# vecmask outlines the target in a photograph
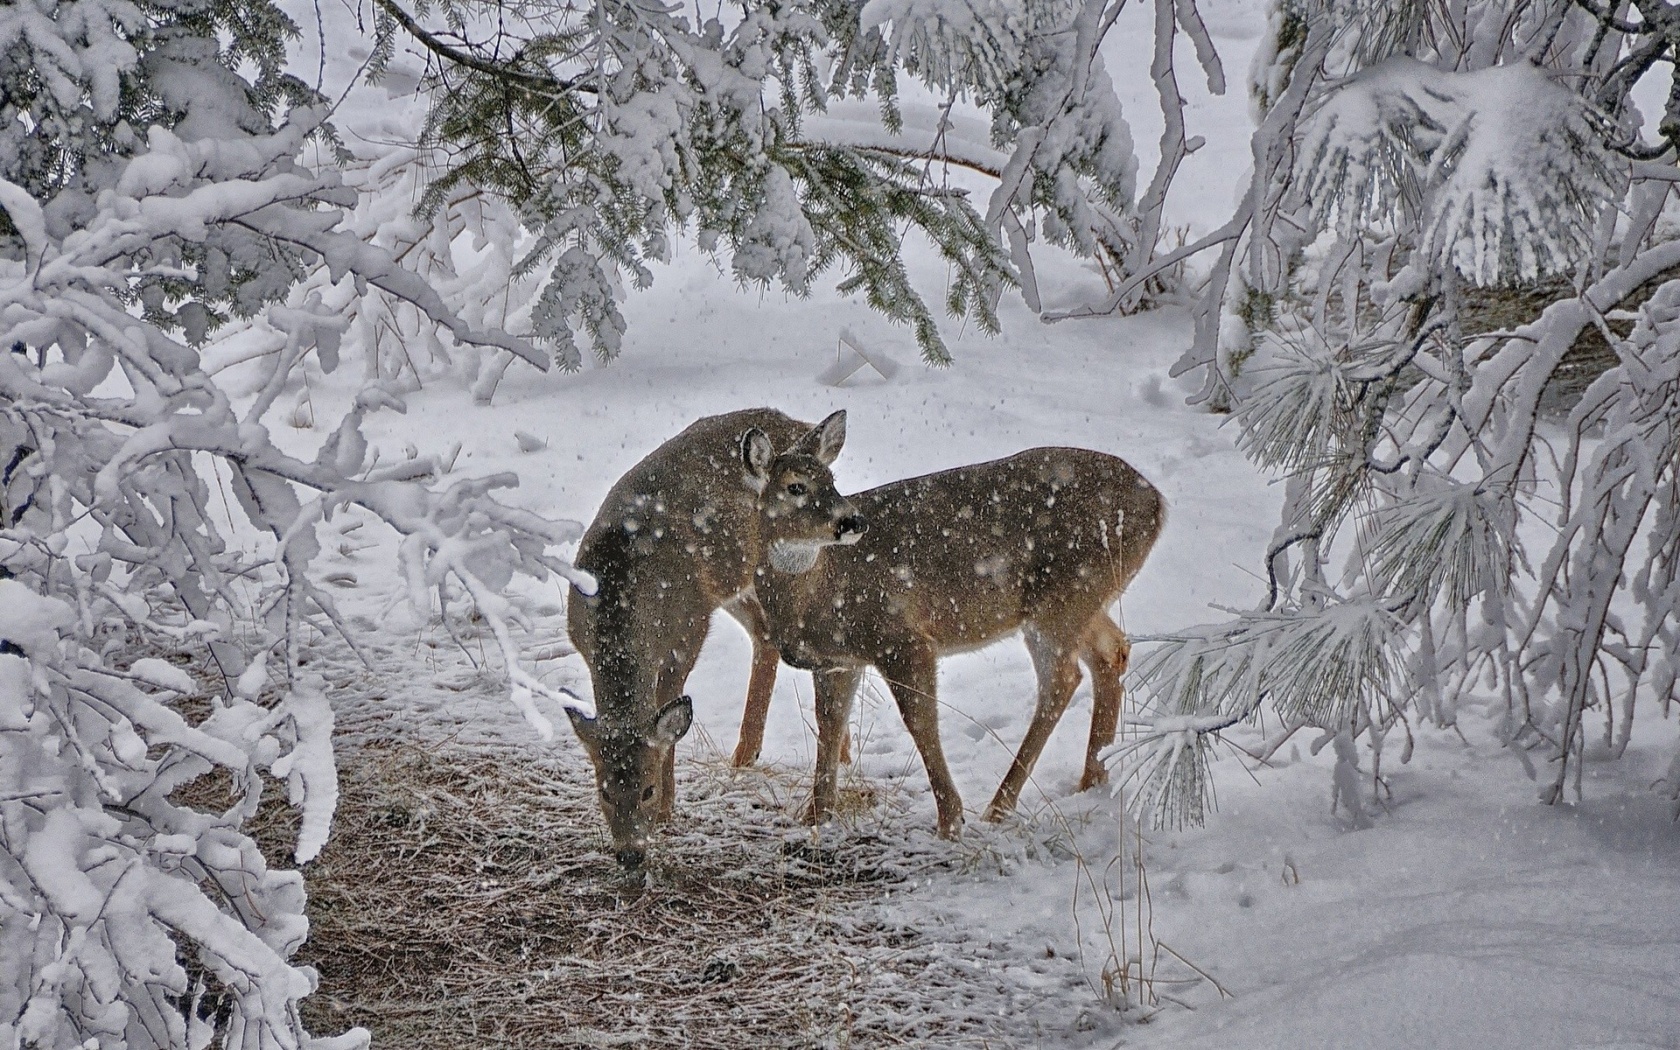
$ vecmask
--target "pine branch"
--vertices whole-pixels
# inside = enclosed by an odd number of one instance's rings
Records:
[[[450,45],[429,31],[393,0],[375,0],[376,6],[394,19],[415,39],[433,53],[449,62],[519,86],[538,95],[564,95],[574,91],[593,93],[597,90],[589,78],[560,79],[546,73],[535,73],[517,68],[512,61],[503,62],[482,58],[470,52]]]

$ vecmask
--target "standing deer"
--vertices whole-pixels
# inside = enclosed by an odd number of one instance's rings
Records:
[[[651,825],[669,816],[675,797],[674,746],[693,724],[692,703],[681,693],[708,631],[710,615],[721,606],[745,626],[754,643],[747,715],[736,765],[755,759],[779,659],[751,589],[754,568],[763,558],[760,518],[753,489],[740,470],[740,442],[747,431],[789,446],[789,455],[833,459],[822,435],[844,429],[842,412],[815,428],[770,409],[751,409],[700,419],[639,462],[614,485],[580,544],[575,564],[593,575],[598,587],[592,596],[573,589],[568,602],[568,632],[591,672],[597,711],[595,718],[567,709],[573,728],[593,763],[601,806],[620,863],[630,868],[642,862]],[[828,540],[843,542],[863,528],[828,480],[828,503],[809,506],[807,517],[829,513]]]
[[[863,667],[874,666],[885,679],[923,761],[936,802],[940,835],[956,838],[963,822],[961,800],[943,755],[938,727],[936,664],[940,655],[977,648],[1021,628],[1039,680],[1037,706],[1029,729],[986,814],[994,821],[1013,809],[1037,758],[1081,679],[1080,660],[1093,674],[1094,709],[1081,790],[1107,780],[1099,753],[1115,736],[1130,643],[1106,611],[1140,569],[1164,525],[1165,505],[1158,491],[1123,459],[1077,448],[1037,448],[998,460],[889,484],[850,497],[869,530],[849,546],[838,546],[826,515],[834,504],[830,478],[800,446],[778,454],[776,440],[764,431],[749,431],[742,440],[741,457],[756,487],[766,561],[757,570],[754,589],[769,626],[769,639],[787,663],[814,672],[818,735],[817,763],[809,818],[819,822],[834,805],[839,748]],[[836,453],[844,438],[843,424],[830,418],[819,443]]]

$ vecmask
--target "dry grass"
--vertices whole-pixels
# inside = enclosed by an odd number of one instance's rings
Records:
[[[407,650],[371,671],[348,662],[329,639],[320,664],[336,691],[340,799],[331,838],[320,857],[304,868],[311,932],[294,961],[318,968],[320,989],[301,1003],[308,1030],[327,1035],[358,1025],[372,1030],[375,1047],[431,1048],[566,1047],[1011,1047],[1036,1045],[1043,1026],[1085,1028],[1108,1016],[1074,959],[984,937],[983,931],[945,922],[920,930],[901,903],[921,884],[999,873],[1033,857],[1068,858],[1075,848],[1064,820],[978,827],[958,845],[933,839],[931,816],[892,785],[845,768],[836,819],[817,836],[796,821],[808,798],[808,769],[730,769],[706,742],[679,761],[679,812],[654,845],[646,873],[631,879],[612,861],[587,762],[568,739],[548,749],[418,738],[381,702]],[[280,785],[271,783],[251,830],[272,864],[290,857],[299,822]],[[228,805],[228,779],[216,774],[176,791],[175,800],[217,813]],[[207,682],[215,678],[203,655],[157,651]],[[203,697],[176,702],[197,718]],[[458,671],[448,650],[438,664]]]
[[[801,789],[790,774],[727,770],[716,764],[687,762],[679,816],[640,878],[625,877],[611,859],[583,761],[534,760],[525,752],[377,745],[341,753],[341,802],[331,843],[306,871],[312,932],[298,959],[320,968],[321,989],[304,1002],[309,1029],[327,1034],[358,1024],[373,1030],[376,1045],[450,1048],[515,1046],[784,1047],[1016,1045],[996,1026],[996,986],[915,930],[883,923],[870,904],[920,871],[951,863],[946,851],[917,852],[914,834],[828,833],[819,841],[790,821]],[[264,808],[256,829],[270,857],[284,856],[295,816],[277,803]],[[877,805],[870,823],[894,820]]]

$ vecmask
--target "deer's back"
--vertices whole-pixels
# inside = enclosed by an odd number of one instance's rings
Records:
[[[863,657],[908,629],[924,634],[946,651],[985,644],[1028,621],[1050,624],[1065,618],[1080,627],[1119,594],[1141,566],[1164,524],[1165,505],[1158,491],[1126,462],[1108,454],[1077,448],[1037,448],[1006,458],[888,484],[852,497],[869,528],[855,546],[826,548],[817,568],[805,578],[772,574],[757,585],[781,649],[816,665],[844,656]]]
[[[583,536],[575,563],[600,578],[666,589],[679,585],[715,598],[713,609],[749,584],[757,524],[752,492],[741,481],[740,441],[744,431],[756,426],[780,444],[790,443],[810,427],[774,410],[760,407],[699,419],[637,463],[611,487],[596,517]]]

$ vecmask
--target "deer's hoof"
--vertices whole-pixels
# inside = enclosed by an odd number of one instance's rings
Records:
[[[750,752],[739,747],[732,756],[731,765],[735,768],[743,768],[751,766],[756,762],[758,755],[757,751]]]
[[[1014,813],[1017,802],[1017,798],[1001,791],[991,800],[984,814],[984,820],[991,823],[999,823]]]
[[[1108,769],[1100,765],[1093,769],[1087,769],[1080,780],[1078,790],[1082,792],[1108,783]]]

